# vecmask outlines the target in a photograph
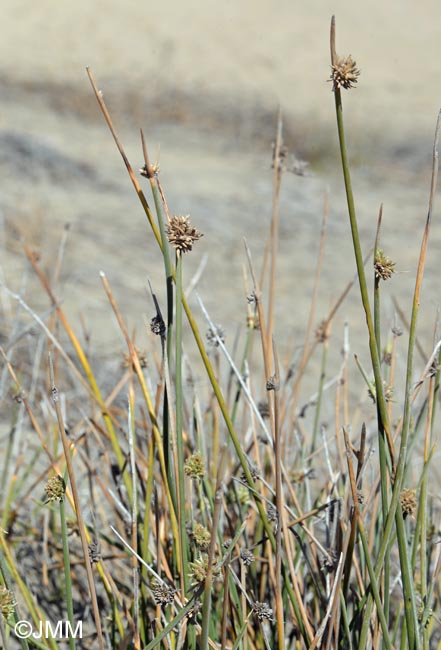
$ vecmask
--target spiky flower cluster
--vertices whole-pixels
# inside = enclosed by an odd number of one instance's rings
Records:
[[[273,611],[267,603],[255,602],[253,606],[253,611],[257,618],[261,622],[265,620],[273,621]]]
[[[382,280],[386,280],[390,279],[395,270],[395,262],[394,262],[386,256],[384,254],[382,250],[377,250],[375,257],[374,266],[376,278],[381,278]]]
[[[89,559],[92,564],[100,562],[101,558],[101,554],[100,545],[98,541],[94,540],[88,545],[88,551]]]
[[[135,351],[139,361],[141,368],[147,368],[148,364],[147,357],[147,352],[135,346]],[[132,357],[130,353],[123,353],[122,366],[123,368],[127,368],[134,367],[133,364]]]
[[[162,605],[167,605],[173,603],[176,590],[175,588],[164,583],[157,582],[153,584],[152,589],[152,593],[154,597],[156,603]]]
[[[184,468],[185,474],[191,478],[196,479],[200,479],[204,476],[205,472],[204,464],[202,456],[199,452],[193,454],[189,457],[185,463]]]
[[[6,620],[13,614],[15,609],[16,603],[13,593],[3,586],[0,586],[0,611]]]
[[[334,64],[331,67],[332,70],[330,80],[333,84],[333,92],[341,88],[348,89],[352,88],[357,83],[360,72],[357,68],[356,63],[352,56],[348,55],[347,57],[336,57]]]
[[[194,526],[193,533],[193,537],[196,544],[199,548],[203,550],[207,550],[210,544],[211,537],[210,533],[202,524],[198,523]]]
[[[242,563],[243,561],[244,566],[248,566],[252,564],[253,563],[255,559],[253,553],[249,550],[245,548],[242,548],[240,552],[240,556]]]
[[[168,239],[170,243],[175,249],[181,253],[187,253],[191,251],[195,241],[201,238],[203,234],[191,225],[189,215],[185,216],[173,216],[170,220],[167,230]]]
[[[55,501],[62,501],[64,498],[66,487],[63,477],[59,475],[50,478],[45,486],[45,490],[47,498],[47,502],[51,503]]]
[[[404,519],[405,518],[410,515],[413,516],[415,512],[417,505],[415,490],[409,489],[405,489],[407,490],[402,491],[400,495],[400,500]]]
[[[207,576],[208,570],[208,555],[204,554],[197,559],[189,564],[191,570],[189,575],[192,581],[192,585],[197,585],[202,584],[205,580]],[[213,564],[212,569],[212,574],[214,578],[218,577],[220,574],[220,567]]]
[[[219,342],[225,343],[225,331],[223,327],[218,324],[214,324],[214,328],[210,326],[206,334],[207,344],[212,347],[219,347]]]
[[[150,328],[152,333],[156,335],[163,336],[164,336],[166,331],[166,327],[164,321],[162,317],[158,315],[156,315],[151,319],[150,324]]]
[[[326,342],[329,338],[329,324],[328,320],[324,319],[319,324],[315,332],[315,336],[318,342],[322,343]]]

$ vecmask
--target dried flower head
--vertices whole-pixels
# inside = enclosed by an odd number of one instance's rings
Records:
[[[193,562],[190,562],[189,565],[191,570],[189,575],[192,581],[192,585],[198,585],[204,582],[206,578],[208,570],[208,555],[204,554],[197,559]],[[213,563],[212,570],[212,574],[214,578],[218,577],[220,574],[220,567]]]
[[[315,470],[312,468],[308,468],[304,470],[294,471],[292,473],[292,479],[293,483],[299,484],[303,483],[306,479],[314,479],[315,477]]]
[[[158,162],[154,162],[156,163],[151,164],[150,163],[148,167],[145,163],[139,170],[140,174],[144,177],[150,179],[159,174],[160,167]]]
[[[333,571],[337,567],[338,561],[338,554],[336,550],[331,548],[327,550],[327,554],[323,555],[320,561],[321,570],[326,573]]]
[[[271,390],[278,391],[279,389],[279,384],[276,377],[273,375],[267,380],[266,385],[266,390],[269,391],[273,391]]]
[[[257,407],[260,414],[263,419],[269,418],[270,414],[270,412],[269,405],[267,400],[262,400],[258,402]]]
[[[202,456],[198,451],[189,457],[185,463],[184,468],[185,474],[191,478],[196,479],[200,479],[204,476],[205,472],[204,464]]]
[[[277,508],[274,504],[270,503],[268,503],[267,508],[267,517],[269,522],[278,522],[279,517]]]
[[[150,328],[152,333],[156,335],[160,335],[162,337],[165,335],[166,329],[165,323],[162,317],[158,315],[156,315],[151,319],[150,324]]]
[[[201,550],[207,550],[210,544],[211,537],[210,533],[202,524],[198,523],[194,526],[193,533],[193,537],[196,544]]]
[[[237,488],[237,496],[239,501],[242,506],[247,506],[250,504],[251,498],[250,500],[250,495],[248,487],[244,485],[239,485]]]
[[[267,603],[255,602],[253,606],[253,612],[256,616],[260,622],[266,620],[273,621],[273,611]]]
[[[277,162],[276,157],[277,150],[275,141],[272,144],[272,161],[271,168],[275,168],[277,166],[278,173],[289,172],[299,176],[306,176],[306,169],[309,163],[296,157],[295,155],[290,153],[286,145],[282,143],[278,150]]]
[[[100,545],[98,541],[97,540],[93,540],[88,546],[88,551],[89,559],[92,564],[100,562],[101,558],[101,554]]]
[[[258,480],[260,476],[259,475],[259,470],[257,466],[256,466],[251,463],[249,463],[249,469],[251,476],[253,480],[254,481]],[[240,478],[242,482],[247,483],[247,477],[245,473],[246,472],[243,472]]]
[[[213,329],[211,326],[206,333],[206,337],[208,345],[212,347],[219,347],[219,341],[223,343],[225,342],[225,331],[223,327],[219,324],[215,324]]]
[[[162,605],[167,605],[173,603],[176,590],[173,586],[170,586],[165,583],[155,582],[151,589],[156,603]]]
[[[352,56],[348,55],[347,57],[336,57],[334,64],[331,67],[331,75],[330,80],[333,84],[333,91],[337,90],[341,88],[348,89],[352,88],[357,83],[360,72],[357,68],[356,63]]]
[[[45,490],[47,498],[47,503],[51,503],[55,501],[62,501],[64,498],[66,487],[65,482],[62,476],[58,475],[50,478],[45,486]]]
[[[395,263],[386,256],[384,254],[382,250],[377,250],[375,257],[374,264],[375,274],[376,278],[384,280],[384,281],[390,279],[395,270]]]
[[[315,336],[317,340],[319,343],[323,343],[327,341],[329,337],[329,322],[326,320],[322,320],[317,327],[316,331],[315,332]]]
[[[170,221],[167,229],[168,239],[170,243],[175,249],[181,253],[186,253],[191,251],[195,241],[201,238],[204,235],[191,225],[189,215],[185,216],[173,216]]]
[[[148,363],[147,362],[147,355],[146,351],[139,348],[135,346],[135,351],[139,361],[141,368],[147,368]],[[130,353],[123,353],[122,368],[128,368],[130,367],[134,368],[132,360],[132,357]]]
[[[410,489],[406,489],[401,492],[400,497],[401,506],[403,514],[403,519],[410,515],[413,516],[415,512],[417,505],[416,494],[415,490]]]
[[[6,620],[13,614],[15,609],[16,603],[13,593],[4,586],[0,586],[0,611]]]
[[[190,609],[187,614],[188,621],[191,623],[195,623],[196,621],[197,616],[202,608],[202,602],[198,599]]]
[[[244,566],[250,566],[255,560],[253,553],[249,550],[245,548],[242,548],[240,552],[240,556],[242,563],[243,561]]]

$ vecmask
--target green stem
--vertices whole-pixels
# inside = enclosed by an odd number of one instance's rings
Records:
[[[176,399],[176,434],[177,456],[178,488],[178,503],[180,544],[181,552],[181,573],[183,580],[183,592],[187,594],[189,584],[188,565],[188,557],[186,523],[186,506],[184,464],[183,431],[182,413],[183,409],[182,360],[182,254],[177,250],[176,261],[176,363],[175,377]]]

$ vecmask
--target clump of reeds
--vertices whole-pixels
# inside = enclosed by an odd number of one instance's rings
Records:
[[[152,309],[147,351],[141,351],[129,333],[105,273],[100,277],[128,349],[118,371],[107,379],[104,393],[88,357],[34,253],[27,247],[27,256],[50,301],[51,311],[44,319],[33,312],[20,295],[8,293],[33,320],[35,334],[25,355],[13,345],[4,345],[2,387],[11,407],[6,449],[1,467],[0,590],[1,631],[4,647],[9,647],[17,621],[67,620],[84,622],[82,640],[70,636],[69,648],[303,648],[430,648],[439,640],[440,566],[440,510],[428,486],[439,418],[440,342],[436,342],[415,384],[414,353],[419,301],[437,177],[439,122],[436,129],[431,190],[409,326],[405,395],[394,393],[396,359],[402,352],[397,324],[381,343],[381,284],[393,280],[394,264],[380,248],[380,216],[371,271],[374,284],[373,312],[366,279],[367,259],[361,249],[344,134],[342,93],[356,84],[360,75],[353,57],[336,56],[334,20],[331,29],[332,80],[341,153],[361,301],[368,330],[373,379],[357,362],[372,400],[371,419],[355,429],[348,387],[351,375],[346,344],[337,383],[325,389],[332,319],[354,282],[350,282],[324,320],[314,323],[328,212],[326,203],[311,305],[303,350],[295,368],[290,357],[281,360],[274,334],[277,268],[278,196],[286,167],[280,115],[273,155],[274,197],[268,244],[260,278],[246,246],[250,283],[247,307],[247,329],[242,351],[228,349],[222,329],[212,321],[201,300],[196,310],[207,321],[205,338],[183,290],[187,255],[196,255],[201,234],[189,216],[169,215],[157,164],[151,163],[142,133],[143,176],[151,187],[155,216],[115,131],[108,110],[89,70],[89,79],[146,215],[164,265],[164,289],[151,287]],[[211,386],[205,397],[184,374],[183,329],[191,332]],[[302,382],[320,345],[322,350],[317,396],[302,406],[299,399]],[[58,648],[59,640],[51,633],[43,638],[21,638],[22,647]],[[322,403],[333,390],[335,425],[321,425]],[[423,473],[415,478],[411,464],[418,453]],[[268,287],[268,305],[263,298],[262,286]],[[21,339],[10,329],[11,342]]]

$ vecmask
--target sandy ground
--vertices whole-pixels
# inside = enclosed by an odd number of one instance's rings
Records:
[[[434,126],[441,101],[441,4],[436,0],[371,2],[368,9],[344,0],[307,2],[250,0],[149,2],[105,0],[69,2],[4,0],[1,11],[0,94],[0,215],[3,221],[3,272],[7,284],[16,290],[27,281],[29,300],[46,309],[47,303],[26,277],[20,243],[25,239],[42,251],[42,263],[50,268],[65,225],[70,224],[60,291],[67,311],[75,320],[82,312],[96,349],[104,356],[120,344],[98,277],[104,268],[130,325],[142,333],[145,315],[152,316],[146,290],[147,279],[161,287],[162,264],[120,159],[99,114],[84,68],[90,66],[114,116],[117,127],[135,169],[142,163],[138,128],[144,127],[152,154],[161,146],[161,176],[172,213],[191,213],[193,223],[206,234],[185,269],[188,281],[205,254],[209,259],[198,288],[214,319],[233,332],[244,319],[246,289],[242,289],[243,235],[249,241],[256,264],[260,265],[271,208],[272,184],[270,162],[277,107],[282,106],[288,147],[310,162],[309,177],[286,176],[282,191],[277,333],[283,350],[301,342],[312,282],[325,194],[329,190],[331,210],[318,317],[322,317],[353,275],[354,267],[338,162],[333,98],[329,82],[329,28],[331,12],[337,15],[337,49],[342,54],[352,53],[362,71],[357,89],[345,96],[345,114],[364,249],[372,245],[379,204],[384,201],[383,246],[397,263],[398,274],[385,299],[385,324],[393,321],[392,293],[409,309],[420,238],[427,208]],[[422,338],[427,351],[432,346],[433,322],[438,307],[441,230],[438,217],[434,223],[421,312]],[[365,330],[356,292],[348,299],[334,326],[337,369],[344,320],[349,321],[355,347],[368,365]]]

